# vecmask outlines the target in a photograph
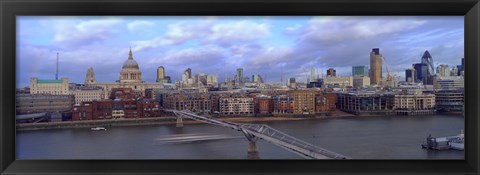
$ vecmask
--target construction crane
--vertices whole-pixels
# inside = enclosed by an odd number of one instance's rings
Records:
[[[382,57],[384,63],[386,67],[387,73],[387,81],[392,81],[392,78],[390,74],[390,70],[387,62],[385,57]]]

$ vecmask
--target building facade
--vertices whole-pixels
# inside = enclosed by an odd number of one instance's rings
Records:
[[[293,100],[290,96],[286,95],[277,95],[272,97],[273,105],[273,114],[292,114],[293,112]]]
[[[63,95],[41,94],[16,94],[16,114],[24,114],[41,113],[46,112],[51,113],[66,112],[70,112],[75,102],[74,95]]]
[[[30,81],[30,94],[41,94],[62,95],[68,95],[69,93],[69,82],[68,78],[61,78],[61,80],[41,80],[35,77],[32,77]]]
[[[261,95],[257,95],[255,98],[255,114],[272,114],[273,112],[273,98],[272,100],[271,96]]]
[[[294,115],[295,114],[314,114],[315,112],[315,99],[316,91],[312,90],[291,90],[293,91],[288,91],[288,95],[293,99],[293,103],[292,107]]]
[[[366,66],[353,66],[352,69],[352,75],[353,77],[360,76],[369,76],[368,69],[368,67]]]
[[[324,85],[332,85],[342,87],[349,86],[353,86],[353,77],[351,76],[333,76],[329,77],[324,77],[323,82]]]
[[[353,87],[362,88],[364,88],[370,86],[370,77],[366,76],[355,76],[357,77],[353,77],[353,84],[352,82]]]
[[[89,86],[85,86],[87,87],[74,87],[70,89],[70,94],[75,96],[75,104],[79,104],[82,102],[87,102],[97,100],[105,99],[105,93],[101,87]]]
[[[225,115],[254,115],[254,99],[250,97],[235,97],[231,96],[233,97],[220,97],[219,102],[220,114]]]
[[[382,54],[380,54],[379,49],[380,48],[374,48],[370,54],[370,84],[373,85],[377,85],[380,80],[381,80],[382,76]]]
[[[393,111],[394,105],[394,96],[390,94],[380,93],[337,93],[337,108],[343,111],[351,113],[357,115],[383,115],[388,114]]]

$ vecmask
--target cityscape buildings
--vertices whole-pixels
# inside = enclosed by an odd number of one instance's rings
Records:
[[[41,80],[32,76],[29,89],[17,91],[17,113],[26,115],[38,113],[60,114],[62,119],[83,120],[158,117],[162,116],[161,109],[190,110],[199,113],[229,116],[330,115],[333,111],[338,110],[357,115],[408,115],[427,114],[437,111],[457,112],[463,109],[463,94],[464,82],[463,77],[456,74],[457,67],[450,68],[444,64],[437,66],[437,75],[429,75],[429,63],[433,62],[427,50],[422,58],[427,63],[417,63],[405,70],[405,82],[410,83],[411,89],[407,86],[394,84],[389,85],[387,80],[381,79],[381,65],[382,57],[378,48],[374,48],[370,54],[371,71],[369,76],[365,76],[368,70],[367,66],[352,66],[352,76],[336,76],[335,68],[328,68],[326,77],[315,77],[315,69],[312,68],[306,84],[296,82],[295,77],[289,78],[287,82],[288,87],[276,87],[267,84],[259,74],[253,74],[251,79],[243,76],[243,68],[238,68],[233,81],[226,77],[226,82],[220,83],[217,76],[213,74],[198,73],[192,76],[192,69],[188,68],[182,73],[182,80],[172,87],[169,83],[170,78],[165,75],[165,67],[159,66],[156,72],[156,82],[143,82],[140,68],[131,51],[120,72],[120,78],[116,82],[102,83],[96,81],[95,73],[92,67],[88,68],[85,79],[85,84],[68,83],[68,77],[60,80]],[[415,87],[417,83],[429,85],[429,80],[435,89],[431,92],[421,92],[422,87]],[[372,78],[377,79],[374,91],[366,90],[372,86]],[[381,90],[389,86],[392,90]]]

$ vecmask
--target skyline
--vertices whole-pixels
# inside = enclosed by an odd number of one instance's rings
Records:
[[[304,81],[311,68],[321,69],[320,76],[329,68],[337,69],[337,76],[351,75],[352,66],[369,65],[369,53],[372,48],[380,48],[380,52],[387,60],[390,70],[403,78],[406,69],[415,63],[419,63],[425,50],[429,50],[432,55],[435,67],[441,64],[452,66],[460,65],[464,54],[464,26],[463,16],[435,17],[424,16],[420,17],[335,17],[17,17],[17,87],[27,86],[31,77],[42,79],[55,79],[56,53],[60,52],[59,77],[68,77],[70,82],[83,83],[88,67],[93,67],[98,82],[112,82],[118,79],[122,64],[128,57],[128,50],[132,48],[134,58],[139,64],[144,81],[154,82],[156,78],[156,69],[160,66],[165,67],[165,74],[175,80],[181,80],[181,74],[190,67],[193,75],[198,73],[217,74],[219,81],[223,82],[225,73],[232,79],[237,68],[243,68],[245,77],[258,73],[268,82],[280,82],[282,66],[284,69],[283,81],[294,76],[298,82]]]

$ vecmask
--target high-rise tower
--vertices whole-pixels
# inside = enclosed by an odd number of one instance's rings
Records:
[[[94,71],[92,67],[90,67],[87,71],[85,83],[87,85],[95,84],[96,82],[95,75]]]
[[[370,81],[371,85],[376,85],[381,80],[382,76],[382,54],[380,54],[379,49],[380,48],[373,48],[371,53],[370,51]]]
[[[421,61],[421,63],[427,64],[428,69],[427,70],[428,75],[432,76],[436,73],[435,72],[433,64],[433,60],[429,52],[427,51],[429,50],[426,50],[423,55]]]
[[[157,68],[157,82],[163,82],[165,79],[165,68],[162,66],[161,66]]]

